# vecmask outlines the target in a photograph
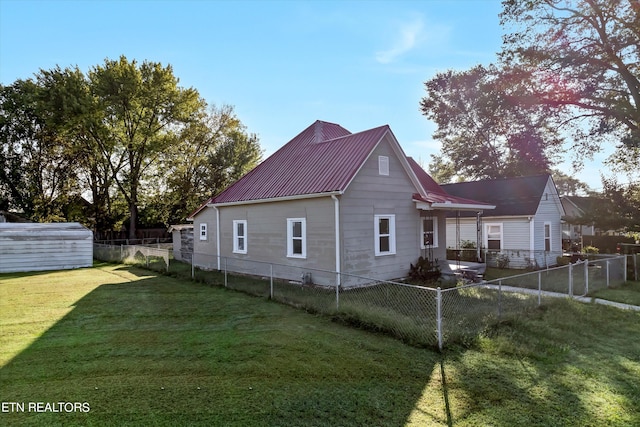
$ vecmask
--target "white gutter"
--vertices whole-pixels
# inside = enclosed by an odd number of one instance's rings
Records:
[[[431,203],[431,207],[434,209],[443,209],[447,210],[451,209],[460,210],[471,210],[473,211],[491,209],[495,209],[496,206],[492,205],[478,204],[479,205],[469,204],[463,204],[457,203],[445,202],[443,203]]]
[[[533,254],[534,253],[535,247],[534,235],[535,227],[535,223],[533,215],[528,217],[529,221],[529,225],[530,231],[529,229],[530,235],[530,250]]]
[[[220,245],[220,214],[219,209],[215,206],[211,206],[215,209],[216,213],[216,240],[217,262],[217,270],[220,271],[221,269],[221,261],[220,254],[221,256]]]
[[[335,227],[335,270],[337,274],[337,285],[340,286],[340,268],[341,264],[340,259],[340,225],[339,204],[339,200],[336,196],[332,194],[331,197],[334,201],[334,209],[335,221],[334,219]]]
[[[316,193],[297,195],[287,196],[271,198],[247,200],[230,202],[216,203],[208,203],[207,206],[209,207],[238,205],[253,204],[274,202],[307,199],[312,198],[325,197],[337,195],[341,195],[343,193],[340,191],[330,191],[332,192]]]

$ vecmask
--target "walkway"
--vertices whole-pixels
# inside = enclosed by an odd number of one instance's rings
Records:
[[[598,298],[579,296],[573,296],[572,299],[585,303],[593,303],[616,307],[617,308],[627,310],[640,311],[640,306],[610,301]],[[538,295],[539,291],[535,289],[523,288],[502,285],[501,287],[502,291],[509,292],[529,294],[534,295]],[[546,291],[541,291],[541,295],[546,297],[569,298],[569,295],[562,293]],[[486,283],[484,286],[490,289],[498,289],[500,286]]]

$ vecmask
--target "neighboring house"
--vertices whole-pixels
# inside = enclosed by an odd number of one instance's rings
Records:
[[[224,191],[207,201],[190,216],[194,224],[194,261],[195,265],[212,266],[211,259],[218,263],[215,268],[221,269],[222,256],[232,258],[235,270],[255,274],[249,261],[279,264],[277,276],[300,280],[300,270],[309,269],[315,284],[333,284],[338,280],[344,286],[352,285],[348,278],[335,273],[346,273],[386,280],[405,277],[411,266],[422,254],[442,261],[446,256],[445,212],[454,209],[475,211],[491,207],[486,204],[448,195],[412,160],[406,157],[390,128],[386,125],[354,134],[337,124],[317,121]]]
[[[485,180],[442,185],[443,189],[450,194],[460,197],[471,197],[495,205],[496,209],[483,214],[481,227],[477,227],[475,217],[469,217],[469,213],[461,213],[459,219],[452,215],[447,218],[447,247],[458,249],[454,236],[459,235],[462,241],[480,242],[481,247],[489,253],[488,262],[492,259],[512,268],[541,267],[557,264],[556,258],[562,254],[562,235],[561,220],[564,210],[551,175],[542,175],[492,180]]]
[[[598,199],[589,197],[565,196],[561,196],[560,199],[565,212],[562,225],[563,233],[563,239],[570,248],[572,243],[582,242],[583,236],[596,236],[596,229],[594,224],[586,219],[587,212],[593,210],[593,203],[597,203]]]
[[[19,272],[70,269],[84,267],[91,267],[93,263],[93,232],[78,223],[6,223],[0,223],[0,273],[9,272]]]

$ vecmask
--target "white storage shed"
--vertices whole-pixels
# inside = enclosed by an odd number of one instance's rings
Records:
[[[93,232],[78,223],[0,223],[0,273],[70,269],[93,266]]]

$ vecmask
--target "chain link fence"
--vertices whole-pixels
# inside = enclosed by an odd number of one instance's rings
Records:
[[[164,249],[150,246],[134,245],[114,245],[94,243],[93,248],[94,258],[102,261],[111,262],[118,262],[130,264],[142,265],[157,271],[169,271],[171,252],[169,249]]]
[[[524,315],[552,298],[585,295],[598,289],[623,283],[626,279],[627,258],[623,256],[587,261],[479,283],[450,283],[447,288],[436,288],[382,280],[332,271],[226,257],[218,257],[201,253],[193,253],[194,263],[190,265],[170,259],[170,252],[156,249],[137,246],[107,248],[102,245],[93,250],[96,258],[114,262],[132,262],[177,276],[187,277],[207,284],[221,286],[287,304],[310,312],[323,314],[345,323],[390,334],[412,345],[443,348],[445,344],[473,342],[481,333],[493,327],[499,322]]]

